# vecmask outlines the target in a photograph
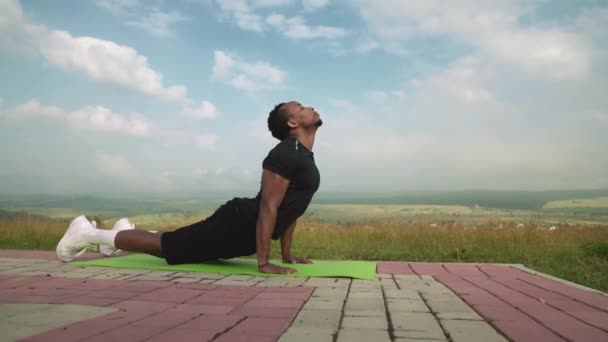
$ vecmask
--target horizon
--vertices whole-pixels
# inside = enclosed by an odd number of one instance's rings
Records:
[[[319,111],[324,123],[317,133],[313,152],[322,177],[317,197],[335,193],[384,194],[411,192],[608,190],[608,98],[602,94],[608,87],[608,4],[594,1],[522,1],[418,2],[319,0],[188,0],[170,1],[112,0],[58,0],[53,2],[0,0],[0,105],[0,194],[19,196],[35,193],[187,197],[196,194],[219,193],[252,198],[259,189],[262,159],[277,142],[266,128],[267,113],[278,103],[294,99]]]

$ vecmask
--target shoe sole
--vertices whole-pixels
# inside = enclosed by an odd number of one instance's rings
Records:
[[[59,252],[64,250],[63,246],[66,242],[66,240],[73,236],[75,234],[76,230],[77,224],[79,224],[81,220],[74,220],[70,225],[62,238],[59,242],[56,248],[56,252],[57,256],[61,261],[65,262],[69,262],[74,260],[74,258],[82,254],[86,251],[87,247],[85,247],[71,258],[72,259],[65,259],[61,253]]]

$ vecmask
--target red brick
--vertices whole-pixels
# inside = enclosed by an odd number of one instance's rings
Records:
[[[175,309],[170,309],[165,311],[164,311],[131,323],[131,325],[136,326],[144,326],[157,327],[167,329],[172,328],[179,325],[187,322],[201,315],[201,314],[182,311]]]
[[[608,297],[599,294],[584,290],[575,288],[549,279],[539,276],[525,273],[520,279],[528,283],[541,288],[561,294],[561,295],[575,299],[589,305],[608,312]]]
[[[485,264],[478,266],[482,271],[490,276],[490,277],[500,279],[514,279],[521,275],[524,272],[516,268],[510,266],[490,265]]]
[[[492,322],[492,325],[505,335],[509,337],[510,340],[520,342],[564,342],[566,341],[545,327],[530,319],[522,321],[500,321]]]
[[[201,290],[183,289],[168,287],[170,288],[165,288],[146,293],[133,298],[133,300],[161,302],[182,303],[194,298],[201,294]]]
[[[593,307],[568,298],[564,299],[558,299],[552,298],[546,300],[546,303],[568,313],[577,312],[598,312],[599,310]]]
[[[439,274],[448,274],[448,272],[438,263],[410,263],[410,266],[415,273],[419,275],[434,275],[432,276]]]
[[[71,289],[75,286],[80,286],[86,279],[70,278],[47,278],[47,280],[28,285],[28,288],[42,289],[57,288]]]
[[[113,319],[104,319],[108,316],[113,315],[113,314],[108,315],[89,320],[74,323],[64,327],[56,328],[40,334],[29,337],[19,341],[36,342],[60,341],[65,342],[80,341],[101,333],[124,326],[128,324],[127,320]]]
[[[56,260],[57,258],[56,252],[52,251],[25,250],[17,250],[5,249],[0,251],[0,257],[4,258],[33,259]]]
[[[376,270],[377,273],[386,274],[399,274],[414,275],[415,273],[411,268],[407,262],[386,261],[382,262],[378,262]]]
[[[86,342],[97,342],[120,341],[128,341],[130,342],[143,341],[152,337],[160,333],[164,329],[160,328],[147,326],[145,327],[139,327],[129,325],[123,326],[116,329],[113,329],[87,339]]]
[[[86,279],[83,283],[72,286],[81,290],[121,290],[121,287],[126,285],[129,283],[126,281],[119,280],[93,279]]]
[[[121,299],[111,298],[98,298],[89,296],[85,296],[75,295],[77,296],[65,297],[61,298],[62,303],[69,304],[91,305],[96,306],[106,306],[117,303],[121,301]]]
[[[237,307],[242,305],[249,301],[251,298],[245,297],[247,298],[236,298],[224,297],[209,293],[206,294],[187,301],[185,302],[188,304],[200,304],[211,305],[230,306]]]
[[[311,296],[312,290],[310,293],[302,292],[289,293],[275,292],[263,292],[256,296],[253,300],[306,300]]]
[[[489,321],[518,321],[528,319],[526,315],[511,306],[504,304],[505,305],[497,306],[476,305],[472,307],[485,319]]]
[[[101,321],[125,322],[125,324],[132,323],[151,316],[156,314],[158,312],[154,311],[131,310],[127,311],[121,310],[100,318],[95,319]]]
[[[128,291],[112,290],[104,290],[100,291],[93,291],[88,294],[90,297],[101,298],[119,299],[122,300],[132,299],[134,297],[139,295],[139,293],[135,292]]]
[[[218,295],[229,297],[242,297],[253,298],[264,290],[264,288],[258,287],[234,286],[220,286],[208,293]]]
[[[502,300],[495,296],[484,291],[479,291],[478,293],[464,294],[460,296],[467,304],[472,305],[495,306],[503,306],[506,304]]]
[[[208,284],[194,283],[178,283],[174,285],[174,287],[184,289],[191,289],[205,291],[209,291],[214,289],[218,287],[217,286]]]
[[[180,326],[181,328],[208,331],[216,333],[220,333],[225,331],[233,327],[246,317],[238,315],[215,315],[207,314],[194,319]]]
[[[10,277],[3,279],[0,283],[0,289],[5,289],[18,288],[29,285],[39,282],[45,281],[49,278],[43,277],[38,277],[34,276],[30,277],[14,276],[16,277]]]
[[[129,281],[124,285],[121,286],[121,290],[128,291],[145,291],[147,292],[156,289],[164,288],[173,285],[173,283],[166,281],[151,281],[138,280],[134,281]]]
[[[260,294],[270,293],[299,294],[311,294],[314,292],[315,288],[311,287],[305,287],[295,286],[293,287],[267,287],[263,288]]]
[[[544,323],[548,328],[567,339],[574,341],[597,342],[603,342],[608,341],[608,333],[579,321],[573,318],[568,317],[568,318],[561,320],[556,320]]]
[[[202,342],[211,341],[215,335],[213,332],[199,330],[185,329],[182,327],[178,327],[164,332],[146,341],[147,342],[165,342],[169,341],[184,342]]]
[[[123,301],[113,305],[113,306],[127,311],[142,311],[151,313],[160,312],[166,310],[175,306],[175,305],[171,303],[154,302],[131,300],[126,300],[128,301]]]
[[[175,306],[176,310],[193,313],[208,314],[217,314],[221,315],[223,314],[227,314],[234,310],[237,306],[218,305],[194,304],[179,304]]]
[[[246,334],[267,336],[272,337],[279,337],[290,326],[291,320],[288,319],[264,318],[251,317],[244,320],[231,330],[232,333],[239,333]]]
[[[568,298],[560,294],[555,293],[529,284],[522,281],[518,279],[496,279],[497,282],[506,286],[512,289],[522,292],[527,295],[533,297],[537,298],[541,298],[545,300],[552,298],[559,299],[568,299]]]
[[[447,263],[443,264],[444,268],[449,272],[457,275],[463,277],[481,277],[479,276],[487,277],[486,274],[482,273],[475,265],[469,264]]]
[[[218,338],[212,341],[217,342],[276,342],[279,336],[275,337],[258,335],[254,336],[244,333],[237,333],[230,331],[229,332],[218,337]]]
[[[599,311],[594,312],[574,312],[570,314],[588,324],[604,330],[605,332],[608,328],[608,316],[605,312]]]

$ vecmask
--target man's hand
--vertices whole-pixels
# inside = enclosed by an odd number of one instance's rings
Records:
[[[263,273],[276,274],[292,274],[297,272],[297,270],[290,268],[282,267],[268,263],[260,267],[259,266],[259,270]]]
[[[304,264],[312,264],[313,262],[309,259],[291,256],[287,256],[289,257],[283,257],[283,261],[284,263],[297,264],[297,263]]]

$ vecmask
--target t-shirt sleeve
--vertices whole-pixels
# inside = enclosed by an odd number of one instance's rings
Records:
[[[276,149],[271,151],[268,155],[263,161],[262,165],[264,169],[268,170],[277,174],[289,180],[291,180],[294,174],[296,167],[294,158],[287,151],[280,149]]]

